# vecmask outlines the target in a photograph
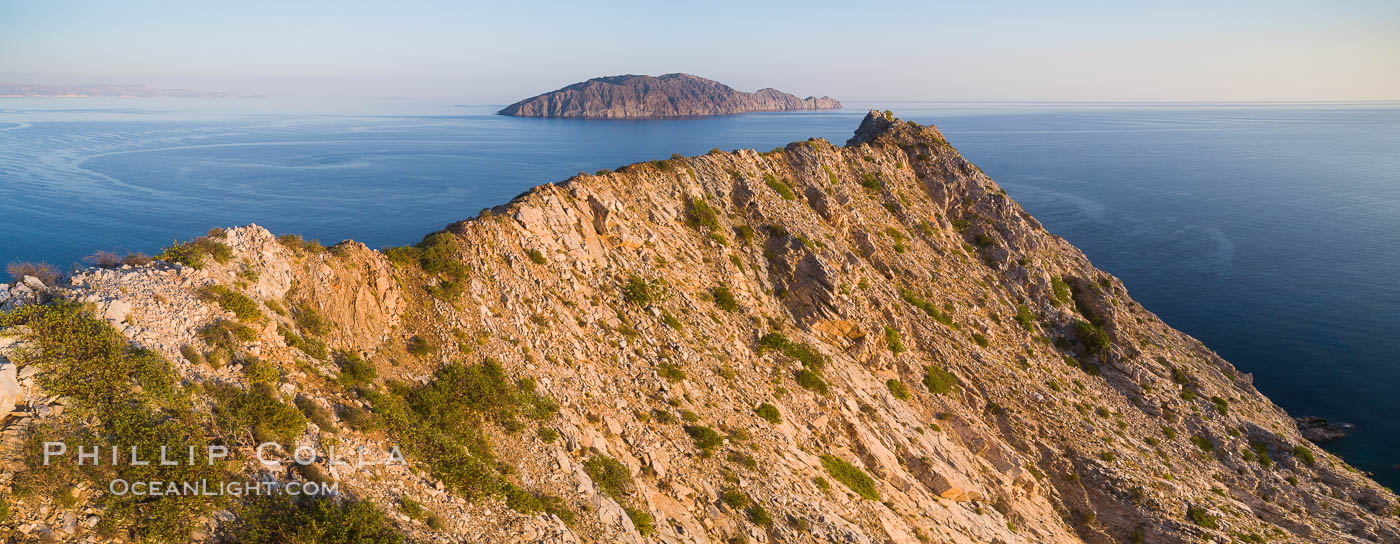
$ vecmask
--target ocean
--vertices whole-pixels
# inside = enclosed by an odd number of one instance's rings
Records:
[[[1400,485],[1400,215],[1400,103],[1255,104],[847,102],[847,110],[761,114],[673,121],[598,121],[519,119],[492,115],[499,105],[436,104],[396,100],[350,103],[172,99],[0,99],[0,262],[35,259],[66,267],[97,250],[155,252],[175,239],[189,239],[213,227],[257,223],[277,233],[297,233],[331,243],[350,237],[374,247],[414,243],[427,233],[506,201],[534,185],[644,160],[740,148],[766,149],[814,136],[843,144],[868,108],[890,109],[903,118],[939,126],[954,145],[1051,230],[1082,249],[1097,266],[1123,279],[1132,296],[1171,325],[1198,338],[1255,379],[1255,386],[1295,416],[1314,415],[1354,425],[1347,438],[1324,446],[1393,488]]]

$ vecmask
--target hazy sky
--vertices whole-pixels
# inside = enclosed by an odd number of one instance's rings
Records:
[[[614,2],[522,3],[298,1],[268,2],[0,1],[0,83],[124,84],[297,96],[420,97],[475,103],[505,103],[603,74],[689,72],[750,91],[767,85],[800,95],[825,94],[844,99],[1027,100],[1400,100],[1400,1],[1226,2],[1008,2],[922,3]]]

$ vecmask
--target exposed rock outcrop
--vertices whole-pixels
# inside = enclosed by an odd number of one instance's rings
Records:
[[[412,250],[373,251],[349,241],[327,249],[273,236],[257,226],[223,229],[209,237],[230,253],[200,269],[163,263],[81,272],[51,296],[83,303],[133,343],[162,354],[193,389],[197,410],[209,410],[206,392],[223,384],[249,388],[245,365],[256,359],[278,363],[277,396],[325,407],[330,414],[301,430],[295,442],[382,451],[403,437],[360,422],[377,400],[428,382],[446,362],[497,360],[505,373],[558,403],[558,414],[522,425],[516,420],[463,421],[483,429],[495,462],[486,471],[515,487],[466,493],[421,456],[409,455],[410,466],[339,467],[315,460],[348,497],[371,502],[413,540],[440,542],[920,542],[1001,543],[1235,542],[1397,542],[1396,496],[1301,437],[1292,419],[1250,385],[1249,377],[1133,301],[1119,281],[1096,268],[1075,248],[1042,228],[935,130],[872,111],[849,147],[812,139],[764,154],[749,150],[636,164],[611,173],[537,187],[480,217],[451,225]],[[99,541],[105,489],[84,482],[75,504],[32,493],[14,498],[0,538]],[[19,404],[6,423],[3,487],[42,467],[24,464],[22,431],[61,416],[63,400],[46,393],[23,326],[0,330],[0,354],[18,365]],[[228,365],[183,356],[212,349],[201,329],[241,317],[204,295],[214,284],[245,294],[264,315]],[[344,371],[307,338],[360,355],[378,370],[378,378],[348,388]],[[307,474],[259,471],[249,446],[236,444],[234,470],[284,482]],[[233,508],[209,515],[191,535],[209,541],[244,514]],[[432,526],[399,511],[404,497],[441,516]],[[529,507],[535,496],[549,498],[555,511]]]
[[[770,88],[750,93],[736,90],[719,82],[687,74],[674,73],[660,76],[626,75],[595,78],[520,101],[497,112],[507,116],[615,119],[677,118],[740,114],[747,112],[841,109],[840,101],[824,96],[802,98]]]
[[[1345,438],[1345,431],[1340,427],[1323,418],[1314,416],[1294,418],[1301,434],[1309,440],[1318,443],[1334,441]]]

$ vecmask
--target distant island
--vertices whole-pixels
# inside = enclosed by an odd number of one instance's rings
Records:
[[[658,76],[624,75],[595,78],[517,102],[499,111],[501,115],[524,117],[615,119],[681,118],[740,114],[745,112],[838,109],[842,107],[839,101],[826,96],[801,98],[769,87],[752,93],[743,92],[715,81],[683,73],[674,73]]]

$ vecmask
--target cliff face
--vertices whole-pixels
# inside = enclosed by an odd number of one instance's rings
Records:
[[[220,430],[221,387],[251,391],[270,381],[273,400],[323,407],[323,415],[291,430],[295,444],[404,449],[410,466],[338,467],[319,457],[314,470],[268,470],[254,462],[253,439],[234,432],[212,433],[234,449],[229,474],[286,483],[320,477],[339,481],[344,501],[371,505],[410,539],[459,542],[954,542],[981,543],[1254,542],[1400,542],[1395,495],[1302,438],[1289,417],[1251,386],[1249,378],[1195,340],[1162,323],[1070,244],[1046,231],[933,129],[871,113],[846,147],[810,139],[767,154],[747,150],[641,164],[535,188],[504,206],[430,236],[419,247],[377,252],[350,241],[325,249],[249,226],[217,232],[203,243],[213,257],[200,269],[162,264],[83,272],[49,296],[79,301],[129,340],[166,358],[191,395],[189,421]],[[148,528],[123,516],[101,480],[84,480],[73,498],[52,489],[34,461],[32,429],[59,429],[85,402],[53,394],[55,363],[37,356],[51,323],[9,319],[0,337],[0,386],[14,376],[19,406],[5,430],[11,533],[76,539],[107,520],[140,533]],[[185,528],[198,540],[224,534],[251,542],[262,511],[236,500],[211,506]],[[228,344],[209,327],[240,321],[253,330]],[[31,283],[10,289],[30,309],[40,288]],[[249,305],[209,294],[211,284],[245,295]],[[437,515],[425,524],[404,498]],[[481,432],[470,445],[455,446],[464,429]],[[492,382],[493,367],[511,380]]]
[[[727,115],[759,111],[776,111],[838,109],[842,106],[836,99],[808,97],[804,99],[770,88],[751,93],[741,92],[718,82],[686,74],[675,73],[658,76],[627,75],[596,78],[521,101],[500,110],[501,115],[529,117],[598,118],[616,119],[633,118],[670,118]]]

